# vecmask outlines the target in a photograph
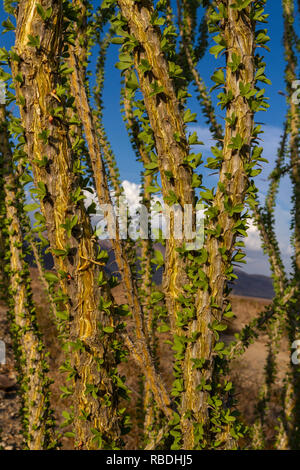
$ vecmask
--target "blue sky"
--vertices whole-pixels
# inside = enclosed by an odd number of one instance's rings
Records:
[[[109,50],[107,62],[107,69],[105,91],[105,103],[104,120],[110,140],[117,155],[122,177],[135,182],[139,182],[138,165],[134,165],[131,148],[123,122],[119,112],[120,107],[119,102],[120,78],[118,70],[114,68],[114,64],[118,61],[118,46],[113,45]],[[283,22],[281,12],[281,0],[269,0],[269,4],[266,10],[270,14],[268,27],[271,40],[269,44],[271,52],[263,51],[267,65],[267,75],[272,81],[272,86],[267,86],[267,95],[270,99],[271,108],[268,113],[257,113],[257,121],[262,122],[269,126],[281,128],[284,118],[286,109],[285,98],[277,93],[280,90],[284,90],[283,72],[284,68],[282,40]],[[222,65],[222,61],[215,59],[208,51],[199,66],[200,74],[210,88],[213,84],[210,78],[216,67]],[[198,124],[202,127],[207,127],[201,113],[198,102],[193,91],[193,87],[191,87],[191,91],[194,95],[189,104],[191,108],[192,112],[197,112],[198,116]],[[213,95],[215,105],[218,101],[216,98],[218,91],[215,91]],[[211,39],[211,45],[215,44]],[[127,164],[130,159],[130,165]]]
[[[265,113],[257,113],[256,120],[264,124],[265,133],[262,137],[264,150],[264,157],[268,159],[270,163],[265,165],[263,173],[257,177],[256,182],[262,199],[267,190],[267,177],[273,166],[285,116],[286,110],[285,98],[277,93],[284,90],[284,71],[285,65],[283,55],[282,37],[283,31],[283,21],[281,7],[281,0],[268,0],[266,9],[269,14],[268,32],[271,39],[269,45],[271,52],[261,50],[267,64],[267,76],[272,80],[272,85],[267,87],[267,95],[270,99],[270,109]],[[132,183],[131,188],[136,188],[140,180],[140,164],[136,162],[120,112],[120,73],[114,66],[118,59],[118,45],[112,45],[109,49],[107,61],[104,97],[104,122],[107,133],[118,162],[122,179]],[[285,177],[281,184],[276,214],[277,218],[277,229],[280,245],[283,251],[285,264],[289,269],[291,252],[289,227],[290,223],[289,213],[291,193],[289,178]],[[251,228],[247,242],[247,264],[244,268],[247,272],[265,274],[269,273],[268,264],[259,247],[259,238],[255,229]],[[208,157],[210,153],[210,147],[213,143],[195,96],[190,101],[189,105],[192,111],[198,113],[198,122],[192,125],[205,145],[198,151],[203,151],[204,157]],[[208,87],[213,86],[210,78],[216,67],[222,66],[222,60],[217,60],[207,53],[199,65],[199,70]],[[7,33],[1,36],[1,47],[11,48],[13,41],[13,34]],[[216,185],[216,177],[210,176],[206,170],[204,183],[209,186]],[[0,6],[0,16],[1,22],[7,18],[7,14],[3,10],[3,6],[1,1]],[[96,49],[91,58],[90,70],[94,69],[96,58]],[[217,90],[213,95],[213,102],[217,103]],[[93,4],[97,7],[101,3],[94,0]],[[95,77],[91,76],[91,86],[94,82]],[[297,17],[295,25],[299,25],[299,18]],[[193,86],[190,90],[193,94]],[[212,46],[214,41],[210,40]]]

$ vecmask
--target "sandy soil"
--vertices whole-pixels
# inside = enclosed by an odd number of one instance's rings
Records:
[[[19,413],[20,403],[17,392],[17,376],[15,371],[13,357],[6,318],[6,307],[0,303],[0,338],[6,342],[7,348],[7,365],[0,365],[0,427],[2,431],[0,435],[0,446],[5,449],[20,449],[22,441],[20,432],[21,428]],[[263,335],[252,345],[242,357],[234,361],[231,368],[231,377],[235,385],[239,406],[243,419],[250,427],[253,422],[255,406],[259,390],[262,384],[266,355],[267,338]],[[69,406],[67,402],[59,399],[60,393],[60,388],[64,383],[64,377],[58,372],[59,365],[63,360],[56,334],[55,327],[46,306],[45,295],[38,279],[36,270],[32,268],[32,284],[37,310],[38,318],[47,348],[50,352],[49,361],[51,378],[56,382],[52,386],[52,404],[55,409],[58,427],[58,432],[62,432],[59,426],[63,419],[60,413]],[[139,370],[130,356],[128,362],[121,365],[120,372],[127,377],[127,384],[131,390],[131,401],[129,408],[133,425],[133,429],[130,436],[126,438],[126,449],[136,449],[140,446],[139,437],[141,433],[138,427],[137,407],[140,375]],[[232,296],[233,309],[237,318],[230,323],[228,331],[228,339],[255,317],[270,301],[261,299]],[[274,403],[270,412],[270,440],[275,425],[278,412],[278,403],[283,376],[290,361],[286,341],[283,341],[280,353],[278,357],[278,375],[274,397]],[[172,385],[172,354],[169,346],[163,342],[167,339],[167,333],[159,343],[159,355],[161,359],[161,370],[168,388]],[[1,375],[12,381],[13,386],[8,390],[1,390]],[[114,293],[116,300],[121,303],[125,301],[122,291],[118,288]],[[68,438],[62,438],[63,448],[68,449],[72,448],[72,440]]]

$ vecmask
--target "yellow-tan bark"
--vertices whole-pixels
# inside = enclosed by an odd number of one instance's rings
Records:
[[[222,229],[221,237],[207,236],[205,247],[208,253],[208,261],[203,270],[209,281],[209,288],[205,290],[199,290],[196,301],[197,313],[197,319],[191,322],[189,333],[200,333],[198,340],[192,344],[188,345],[185,360],[184,375],[186,387],[182,403],[182,412],[192,410],[194,419],[183,422],[184,434],[184,448],[189,449],[194,447],[193,422],[202,423],[205,428],[209,421],[209,406],[207,400],[208,394],[205,390],[196,391],[202,379],[209,385],[212,378],[215,340],[211,325],[215,320],[221,321],[224,304],[224,291],[226,284],[226,269],[228,265],[219,251],[222,247],[230,260],[235,242],[234,227],[238,216],[230,216],[224,205],[224,198],[226,194],[233,207],[244,202],[249,183],[244,164],[250,160],[250,149],[253,127],[253,113],[248,102],[241,94],[240,83],[254,85],[255,74],[254,55],[254,25],[250,19],[250,7],[245,8],[242,15],[232,8],[234,1],[228,0],[226,6],[227,18],[224,22],[224,36],[227,46],[227,63],[231,63],[233,54],[240,56],[243,67],[237,74],[227,65],[226,72],[226,91],[231,90],[234,98],[227,108],[227,117],[231,117],[234,112],[238,118],[235,129],[226,124],[223,148],[223,159],[219,181],[223,184],[224,191],[218,186],[215,197],[214,204],[218,211],[218,216],[215,225],[219,224]],[[232,138],[239,134],[245,142],[241,151],[231,149]],[[193,359],[200,358],[206,361],[203,369],[193,370]],[[211,299],[213,299],[218,308],[211,308]]]
[[[26,447],[30,450],[43,450],[50,446],[53,435],[48,421],[51,417],[48,392],[49,384],[45,370],[46,358],[31,303],[31,294],[28,282],[29,275],[28,268],[24,260],[23,247],[24,243],[22,230],[18,210],[18,190],[13,168],[13,158],[8,135],[5,105],[0,105],[0,151],[3,161],[3,168],[4,192],[6,211],[6,217],[8,224],[8,234],[10,250],[10,289],[13,296],[12,319],[14,326],[14,336],[15,346],[18,350],[23,406],[23,417],[25,429],[24,438]]]
[[[154,137],[158,156],[158,164],[161,176],[163,197],[167,199],[171,192],[175,193],[178,203],[183,208],[185,204],[194,204],[194,191],[192,187],[192,172],[186,161],[189,151],[189,147],[186,138],[184,125],[174,86],[169,74],[168,64],[161,49],[160,34],[157,27],[151,25],[152,6],[145,2],[139,5],[131,0],[118,0],[123,15],[128,22],[128,26],[131,33],[140,44],[139,51],[135,53],[135,65]],[[166,296],[166,301],[173,333],[176,329],[177,312],[180,307],[178,297],[183,291],[183,286],[187,280],[184,264],[180,255],[176,249],[181,247],[184,241],[174,239],[173,216],[171,216],[171,223],[170,238],[167,242],[163,288]],[[144,74],[139,67],[139,63],[143,59],[147,60],[151,67],[151,73]],[[164,89],[160,95],[154,95],[152,86],[155,81]],[[172,179],[168,177],[171,173]]]
[[[134,358],[139,358],[138,363],[147,373],[150,378],[152,389],[156,397],[157,403],[166,415],[170,416],[173,413],[169,407],[170,400],[164,384],[160,376],[156,371],[147,340],[144,327],[142,307],[139,298],[136,282],[132,275],[130,265],[120,236],[120,232],[117,219],[116,222],[116,238],[110,240],[116,257],[116,261],[118,265],[124,284],[129,307],[133,314],[133,318],[135,323],[135,339],[126,337],[125,344],[130,343],[130,351],[134,348]],[[107,204],[112,206],[112,202],[108,187],[106,173],[103,161],[102,162],[101,151],[107,152],[105,141],[93,117],[87,95],[82,76],[79,72],[80,69],[77,54],[80,45],[77,44],[71,51],[69,61],[73,68],[73,72],[71,76],[71,85],[73,94],[76,100],[78,113],[82,122],[89,149],[96,191],[100,204]]]
[[[81,202],[77,203],[72,199],[72,195],[79,185],[78,176],[74,174],[73,169],[75,155],[70,142],[66,109],[63,118],[50,118],[51,110],[59,105],[54,92],[59,82],[59,56],[63,40],[62,33],[63,10],[61,2],[49,1],[42,2],[44,8],[52,8],[51,23],[44,22],[38,14],[35,0],[19,2],[18,9],[15,51],[21,59],[20,63],[14,63],[12,68],[14,80],[19,72],[24,79],[21,84],[15,80],[17,97],[23,96],[26,104],[20,107],[22,122],[25,129],[27,153],[32,166],[35,184],[42,183],[46,189],[46,195],[41,202],[41,208],[46,221],[47,232],[54,259],[57,272],[65,273],[60,280],[61,288],[68,298],[65,307],[70,319],[70,340],[80,346],[71,351],[72,367],[76,370],[73,395],[75,439],[76,445],[88,449],[99,448],[91,430],[95,429],[103,436],[103,443],[117,443],[120,435],[120,420],[117,410],[118,401],[116,384],[112,375],[116,364],[114,353],[111,349],[111,334],[99,334],[102,328],[116,326],[112,306],[106,312],[99,308],[101,295],[107,300],[107,294],[103,288],[99,288],[97,280],[100,272],[103,268],[97,260],[90,221]],[[76,216],[76,225],[69,235],[63,226],[66,222]],[[28,35],[39,36],[40,47],[31,47],[28,43]],[[55,254],[54,250],[65,250],[69,243],[72,254],[63,258]],[[47,168],[36,166],[35,159],[42,159],[45,154],[50,162]],[[93,386],[97,390],[96,397],[88,391],[88,386]],[[48,137],[41,138],[42,132],[48,132]],[[108,398],[111,403],[109,407],[105,405]],[[88,419],[81,419],[84,412]]]

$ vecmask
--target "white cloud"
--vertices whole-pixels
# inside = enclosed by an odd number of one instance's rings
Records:
[[[290,242],[291,233],[290,231],[291,219],[290,212],[292,191],[289,177],[287,174],[281,181],[278,193],[275,212],[276,224],[276,232],[278,239],[279,246],[287,271],[290,270],[291,263],[290,256],[293,251]],[[273,169],[277,157],[277,153],[283,131],[282,127],[266,125],[262,125],[262,129],[264,133],[260,135],[259,145],[264,149],[262,156],[267,159],[270,163],[262,163],[262,173],[254,179],[259,191],[259,199],[262,204],[268,191],[269,185],[268,176]],[[266,273],[269,272],[268,261],[266,256],[264,256],[261,247],[261,242],[258,230],[252,222],[245,242],[247,253],[247,264],[244,270],[255,272],[262,270]],[[194,126],[189,129],[191,132],[196,131],[199,138],[205,144],[198,149],[203,152],[204,157],[211,156],[210,149],[215,143],[207,127],[199,126]],[[212,177],[213,185],[216,185],[217,174]]]
[[[140,191],[141,193],[141,185],[136,184],[126,180],[124,180],[122,184],[127,202],[130,209],[133,213],[137,208],[138,206],[141,202]]]
[[[252,250],[260,250],[261,248],[261,241],[258,229],[257,228],[252,220],[249,220],[248,224],[249,228],[247,232],[248,236],[244,241],[245,241],[245,245],[247,249]]]
[[[248,272],[269,275],[270,271],[267,257],[263,254],[259,232],[253,220],[249,219],[248,223],[249,227],[248,232],[248,237],[244,238],[247,256],[247,263],[244,268]],[[279,204],[276,210],[277,223],[276,228],[278,238],[279,246],[281,250],[284,262],[288,271],[290,268],[290,258],[293,251],[290,242],[290,233],[289,229],[290,223],[290,215],[288,210],[284,210]],[[140,194],[141,186],[135,183],[125,180],[122,184],[127,201],[131,217],[133,218],[133,223],[137,223],[136,215],[141,199]],[[155,213],[151,220],[151,224],[152,229],[162,228],[164,234],[165,232],[165,221],[162,214]],[[97,195],[86,192],[86,197],[85,204],[87,208],[93,202],[97,203]],[[98,214],[94,216],[92,220],[94,225],[100,224],[102,226],[103,217]],[[161,196],[154,195],[152,207],[157,203],[163,206],[163,200]]]

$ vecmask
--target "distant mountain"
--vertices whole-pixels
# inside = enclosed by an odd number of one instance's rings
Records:
[[[255,297],[257,298],[272,299],[274,296],[273,280],[269,277],[257,274],[248,274],[243,271],[239,269],[235,269],[234,271],[238,278],[236,281],[231,284],[232,292],[233,295],[248,297]],[[161,284],[163,271],[160,267],[160,269],[154,272],[153,279],[156,284]],[[156,245],[155,248],[159,250],[164,254],[165,249],[160,245]]]
[[[54,265],[53,258],[50,252],[44,252],[47,250],[43,249],[42,251],[43,255],[43,260],[44,268],[47,270],[49,270],[53,269]],[[28,266],[36,267],[35,260],[33,255],[31,252],[26,254],[25,261],[30,265]]]
[[[257,274],[248,274],[241,270],[236,269],[235,273],[239,278],[232,284],[233,294],[239,296],[252,297],[272,299],[274,296],[273,280],[269,277]]]
[[[231,284],[232,292],[233,295],[258,298],[272,299],[274,296],[273,280],[269,277],[256,274],[248,274],[241,270],[235,268],[234,272],[239,278]],[[162,282],[162,269],[155,272],[153,278],[155,283],[158,285]]]
[[[269,277],[256,274],[248,274],[241,270],[235,268],[235,274],[239,277],[236,281],[232,283],[232,294],[245,297],[252,297],[270,299],[274,298],[274,292],[272,279]],[[102,240],[101,245],[102,249],[108,250],[109,258],[105,269],[108,275],[118,275],[118,267],[116,263],[114,253],[109,242]],[[44,262],[45,268],[49,270],[53,269],[53,260],[50,253],[44,253]],[[163,271],[161,268],[153,272],[153,280],[157,285],[161,284]],[[35,265],[34,260],[32,256],[28,256],[26,260],[31,266]],[[155,248],[160,250],[164,255],[164,247],[156,245]]]

